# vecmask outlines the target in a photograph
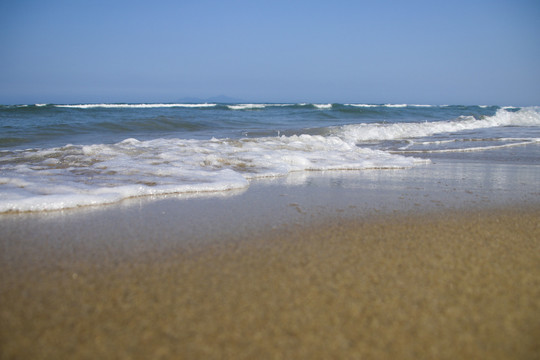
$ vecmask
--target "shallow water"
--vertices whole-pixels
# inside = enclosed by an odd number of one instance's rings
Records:
[[[374,105],[366,104],[104,104],[44,105],[0,106],[0,168],[0,212],[57,210],[82,206],[110,204],[129,198],[143,196],[216,193],[248,188],[256,179],[273,179],[314,171],[374,170],[378,172],[426,165],[438,159],[474,159],[478,161],[534,165],[540,163],[540,107],[516,108],[485,106]]]

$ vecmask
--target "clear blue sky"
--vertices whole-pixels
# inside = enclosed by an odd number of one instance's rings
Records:
[[[151,102],[169,102],[189,97],[204,98],[221,95],[257,102],[340,102],[531,105],[540,105],[540,0],[370,1],[296,1],[292,0],[250,1],[163,0],[141,1],[13,0],[0,2],[0,103]]]

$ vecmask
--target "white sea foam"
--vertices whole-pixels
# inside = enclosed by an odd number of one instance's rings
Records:
[[[387,107],[392,108],[403,108],[409,106],[406,104],[386,104],[383,106]]]
[[[218,104],[210,103],[191,104],[179,103],[159,103],[151,104],[153,103],[139,104],[108,104],[104,103],[102,104],[75,104],[55,105],[55,107],[68,108],[88,109],[97,108],[117,108],[121,109],[132,108],[136,109],[145,108],[171,108],[175,107],[188,108],[195,108],[214,107]]]
[[[434,106],[432,105],[422,105],[394,104],[360,104],[348,103],[350,104],[345,104],[343,105],[349,106],[360,107],[364,107],[368,108],[373,107],[379,107],[398,108],[403,108],[409,106],[428,107]]]
[[[332,108],[332,104],[314,104],[312,105],[318,109],[330,109]]]
[[[381,107],[399,108],[408,107],[424,107],[426,108],[437,107],[437,105],[421,104],[386,104],[382,105],[374,104],[360,104],[348,103],[343,105],[346,105],[344,106],[362,107],[366,108]]]
[[[540,115],[539,108],[535,107],[528,107],[515,112],[499,109],[494,116],[479,119],[469,116],[450,121],[428,122],[401,123],[385,124],[362,124],[346,125],[335,129],[334,133],[339,136],[351,142],[390,140],[429,136],[434,134],[455,132],[478,129],[505,126],[540,126]]]
[[[270,104],[265,104],[266,106],[275,107],[284,107],[296,105],[292,103],[272,103]]]
[[[407,154],[430,153],[471,152],[501,149],[504,148],[517,147],[532,144],[540,142],[540,139],[491,139],[488,141],[494,145],[478,146],[463,146],[455,148],[450,147],[448,148],[436,148],[430,147],[423,149],[416,149],[410,150],[409,147],[413,145],[418,145],[427,146],[456,143],[456,140],[435,142],[424,142],[417,144],[412,143],[396,151],[390,151],[394,154]]]
[[[372,104],[343,104],[346,106],[360,107],[365,108],[380,107],[380,105]]]
[[[232,110],[244,110],[263,109],[269,107],[282,107],[291,106],[295,104],[287,103],[266,103],[262,104],[256,103],[254,104],[241,104],[227,105],[228,108]]]
[[[390,154],[386,152],[360,148],[335,136],[325,137],[321,136],[301,135],[236,140],[222,139],[203,140],[159,139],[144,141],[129,139],[113,145],[101,144],[79,146],[69,145],[65,147],[41,150],[30,150],[0,153],[0,159],[5,163],[0,181],[0,212],[54,210],[89,205],[107,204],[131,197],[175,193],[190,193],[233,190],[247,187],[250,180],[257,178],[282,176],[299,171],[410,167],[420,160]]]
[[[232,139],[197,140],[193,139],[157,139],[145,141],[130,139],[114,144],[68,145],[59,148],[0,151],[0,160],[2,167],[0,182],[0,212],[56,210],[81,206],[112,203],[130,197],[179,193],[197,193],[220,192],[246,188],[254,178],[284,176],[294,172],[355,169],[411,167],[421,161],[414,158],[366,148],[356,145],[365,142],[404,139],[412,143],[416,138],[445,133],[457,133],[461,131],[506,126],[540,126],[540,108],[532,107],[516,110],[499,109],[495,115],[482,118],[462,117],[449,121],[379,124],[368,123],[336,127],[324,135],[303,135]],[[482,148],[523,145],[539,139],[530,139],[502,141],[489,143]],[[416,150],[411,146],[400,150]],[[442,147],[430,147],[435,151]],[[442,141],[451,140],[444,136]],[[451,151],[461,151],[447,148]]]
[[[266,105],[268,104],[237,104],[233,105],[227,105],[228,108],[232,110],[241,110],[258,109],[262,109],[268,106]]]

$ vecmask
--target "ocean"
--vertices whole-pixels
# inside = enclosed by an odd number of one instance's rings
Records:
[[[0,105],[0,213],[59,210],[83,206],[115,203],[131,197],[218,193],[247,188],[255,179],[285,177],[292,173],[312,171],[340,171],[372,169],[379,171],[428,165],[434,161],[467,155],[471,161],[518,162],[531,166],[540,165],[540,107],[385,104],[226,104],[217,103],[181,104],[65,104]]]

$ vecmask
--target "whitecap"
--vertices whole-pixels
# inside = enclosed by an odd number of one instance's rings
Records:
[[[246,188],[253,179],[268,177],[285,176],[293,172],[335,170],[356,170],[378,168],[397,168],[414,166],[419,160],[375,150],[360,148],[336,136],[298,135],[242,139],[235,140],[225,139],[198,140],[194,139],[157,139],[145,141],[130,139],[114,144],[72,145],[66,147],[38,150],[22,150],[0,154],[4,165],[0,182],[0,212],[55,210],[83,206],[114,203],[130,197],[171,194],[219,192]]]
[[[391,108],[403,108],[409,106],[406,104],[385,104],[382,106],[386,107]]]
[[[218,104],[210,103],[191,104],[183,103],[152,103],[130,104],[111,104],[103,103],[101,104],[71,104],[55,105],[55,107],[66,108],[89,109],[98,108],[121,109],[132,108],[136,109],[145,108],[171,108],[175,107],[186,108],[195,108],[214,107]]]
[[[404,139],[418,137],[430,136],[435,134],[504,126],[540,126],[540,115],[539,108],[535,107],[529,108],[523,108],[518,111],[507,111],[503,109],[498,109],[495,115],[486,117],[482,119],[477,119],[471,116],[463,116],[451,121],[425,122],[400,123],[386,124],[363,124],[346,125],[333,130],[334,133],[352,142]]]
[[[233,105],[227,105],[228,108],[232,110],[243,110],[258,109],[262,109],[266,107],[268,105],[266,104],[237,104]]]
[[[332,108],[332,104],[313,104],[314,107],[318,109],[330,109]]]
[[[365,108],[379,107],[381,105],[371,104],[343,104],[346,106],[360,107]]]

